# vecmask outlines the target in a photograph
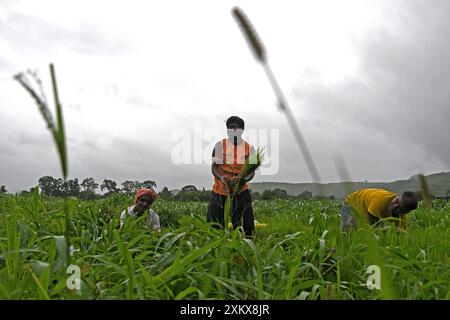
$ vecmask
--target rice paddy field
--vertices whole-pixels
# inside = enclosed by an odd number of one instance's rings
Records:
[[[246,240],[240,230],[214,230],[206,221],[207,203],[158,200],[153,207],[160,216],[163,229],[160,234],[145,228],[140,220],[130,220],[122,230],[118,230],[120,212],[132,203],[132,198],[121,194],[94,201],[42,198],[36,193],[26,196],[0,196],[0,299],[232,299],[272,299],[279,300],[306,299],[335,300],[373,299],[450,299],[450,202],[435,200],[431,210],[422,205],[410,214],[409,226],[406,231],[398,231],[389,225],[381,229],[365,226],[348,235],[341,234],[339,215],[341,202],[337,200],[302,200],[284,199],[253,202],[256,221],[269,224],[266,228],[258,229],[254,240]],[[372,265],[380,266],[381,289],[369,289],[367,268]],[[81,283],[79,288],[68,289],[68,265],[79,266]]]

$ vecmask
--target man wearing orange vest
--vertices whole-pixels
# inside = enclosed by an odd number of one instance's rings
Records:
[[[224,209],[227,196],[230,191],[230,185],[233,185],[244,166],[246,160],[255,150],[251,145],[242,139],[242,133],[244,129],[244,120],[236,116],[232,116],[226,120],[227,134],[228,138],[222,140],[216,143],[215,147],[212,154],[212,163],[211,170],[214,177],[214,183],[207,214],[207,221],[213,223],[215,228],[224,227]],[[245,182],[233,199],[232,204],[232,215],[231,220],[234,229],[241,225],[241,220],[243,220],[243,226],[246,237],[251,239],[254,229],[254,220],[251,196],[249,191],[247,182],[253,179],[255,172],[251,172],[245,179]]]

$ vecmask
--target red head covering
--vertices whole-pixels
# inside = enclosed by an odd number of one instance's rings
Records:
[[[150,195],[152,198],[154,202],[158,197],[157,193],[152,189],[144,188],[139,190],[138,190],[135,195],[135,201],[139,198],[145,195]]]

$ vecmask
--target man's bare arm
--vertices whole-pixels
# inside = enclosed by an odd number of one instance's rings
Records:
[[[218,154],[220,154],[222,145],[219,141],[219,143],[217,143],[212,153],[212,158],[211,171],[214,177],[215,177],[221,181],[223,185],[226,190],[228,189],[228,183],[226,180],[226,176],[221,174],[219,171],[219,164],[217,163],[219,160],[218,156],[216,156],[216,149]]]

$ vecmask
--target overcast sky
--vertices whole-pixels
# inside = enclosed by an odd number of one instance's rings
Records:
[[[343,158],[353,180],[388,181],[407,178],[418,173],[431,173],[450,170],[450,19],[450,2],[446,0],[332,1],[40,1],[0,0],[0,183],[12,192],[30,188],[44,175],[61,176],[56,148],[33,100],[12,77],[17,73],[28,69],[39,70],[47,95],[51,99],[48,63],[54,62],[64,113],[68,147],[70,177],[93,177],[99,182],[106,178],[116,180],[119,184],[125,180],[156,180],[159,190],[164,186],[179,188],[187,184],[211,189],[212,179],[209,160],[198,164],[177,164],[173,162],[173,152],[180,144],[180,135],[189,133],[192,141],[201,137],[201,149],[192,147],[192,158],[204,149],[209,159],[211,144],[226,134],[224,121],[231,115],[240,115],[246,122],[246,128],[279,132],[279,169],[276,175],[257,175],[256,181],[311,182],[311,177],[283,114],[277,109],[275,97],[261,66],[255,61],[231,13],[232,6],[239,5],[252,21],[267,49],[269,61],[307,142],[323,183],[340,181],[334,160],[337,156]],[[249,138],[249,142],[257,146],[265,144]]]

